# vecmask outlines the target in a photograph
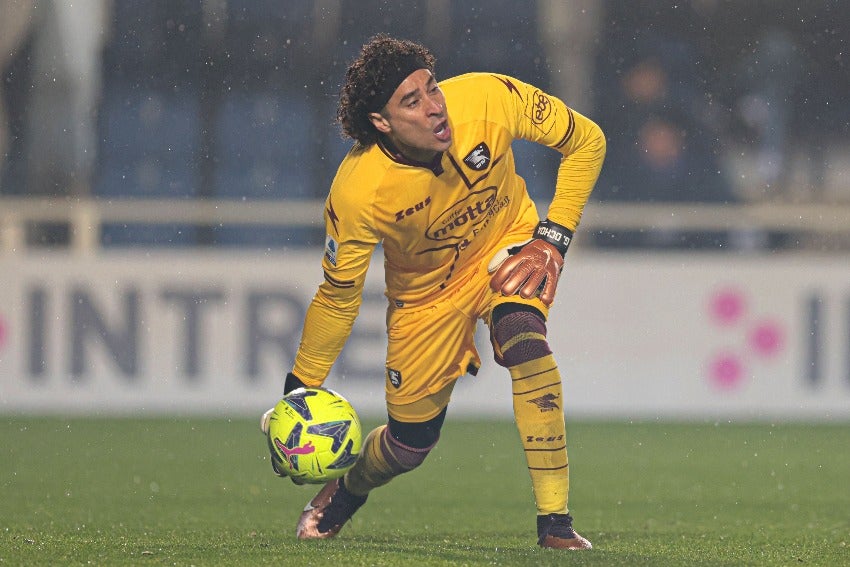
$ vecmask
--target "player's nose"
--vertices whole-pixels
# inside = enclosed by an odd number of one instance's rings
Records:
[[[444,106],[443,102],[440,97],[436,96],[432,96],[427,99],[428,101],[428,106],[427,108],[429,115],[437,115],[441,114],[444,110]]]

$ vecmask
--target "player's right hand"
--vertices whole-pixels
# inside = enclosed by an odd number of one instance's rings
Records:
[[[266,438],[270,455],[270,459],[274,473],[280,477],[288,477],[295,485],[302,485],[304,482],[288,476],[284,468],[280,466],[280,458],[274,448],[270,433],[270,423],[271,417],[274,411],[274,406],[262,415],[260,423],[260,428]],[[291,372],[287,374],[284,387],[284,396],[296,389],[306,387],[304,383],[296,376]]]
[[[270,428],[270,422],[271,416],[275,408],[273,406],[261,416],[260,426],[261,432],[265,435],[270,453],[270,460],[274,473],[280,477],[288,477],[295,485],[302,485],[304,482],[288,476],[283,468],[279,466],[280,464],[279,457],[275,451],[272,444],[273,442],[269,434]]]

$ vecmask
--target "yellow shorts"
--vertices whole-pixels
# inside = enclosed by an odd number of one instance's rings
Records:
[[[475,374],[482,363],[474,342],[475,327],[479,318],[489,325],[491,312],[499,304],[510,302],[531,305],[548,317],[548,309],[537,297],[526,300],[517,295],[504,296],[489,289],[488,258],[464,276],[465,280],[448,295],[441,295],[428,304],[400,308],[390,303],[387,314],[388,347],[386,365],[386,397],[388,412],[395,420],[406,422],[421,422],[436,417],[448,403],[455,381],[466,373]],[[527,239],[534,226],[520,228],[504,239],[504,247]]]

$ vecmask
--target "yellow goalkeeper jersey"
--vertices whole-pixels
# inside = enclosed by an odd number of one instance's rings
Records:
[[[325,204],[326,241],[323,260],[324,280],[309,307],[293,371],[306,385],[317,386],[323,382],[349,335],[360,306],[365,276],[376,245],[382,244],[387,297],[397,305],[410,306],[449,294],[466,272],[489,260],[504,237],[517,222],[534,226],[539,218],[521,177],[516,173],[511,143],[518,138],[546,145],[563,154],[547,218],[574,231],[578,227],[582,212],[601,169],[605,151],[604,136],[598,126],[556,98],[531,85],[501,74],[471,73],[440,82],[453,135],[452,147],[429,163],[412,162],[381,141],[366,148],[355,147],[340,164]]]

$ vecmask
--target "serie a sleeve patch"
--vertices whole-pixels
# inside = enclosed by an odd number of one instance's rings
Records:
[[[324,256],[328,263],[334,266],[338,265],[337,264],[337,254],[339,246],[337,242],[328,234],[326,236],[325,243]]]

